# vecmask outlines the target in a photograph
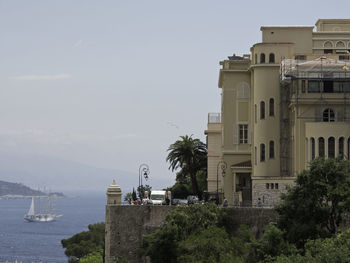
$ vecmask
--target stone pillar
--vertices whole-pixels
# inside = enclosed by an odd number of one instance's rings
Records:
[[[335,158],[339,157],[339,138],[338,137],[334,137],[335,139],[335,156],[334,154]]]
[[[121,198],[122,194],[120,186],[117,185],[114,179],[113,182],[109,187],[108,187],[106,195],[107,195],[107,205],[121,205]]]

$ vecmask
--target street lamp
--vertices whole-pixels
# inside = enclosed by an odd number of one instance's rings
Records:
[[[227,167],[227,165],[225,161],[221,160],[222,161],[218,162],[217,167],[217,194],[216,203],[218,206],[219,202],[219,198],[218,183],[218,179],[219,165],[221,168],[222,175],[223,177],[225,176],[225,172]]]
[[[150,172],[149,167],[147,164],[141,164],[139,167],[139,196],[141,200],[143,197],[142,188],[141,190],[142,184],[142,176],[144,177],[146,181],[148,180],[149,176],[148,176]]]

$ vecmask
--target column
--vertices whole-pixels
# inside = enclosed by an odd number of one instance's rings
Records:
[[[339,138],[335,137],[334,136],[335,140],[335,157],[336,159],[339,155]]]

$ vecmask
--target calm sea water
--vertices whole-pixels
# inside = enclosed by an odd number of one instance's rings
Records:
[[[67,238],[79,232],[88,230],[88,225],[90,224],[104,221],[105,213],[105,193],[97,194],[96,193],[91,195],[81,194],[77,197],[61,198],[54,201],[57,214],[63,214],[63,217],[57,219],[57,221],[44,223],[29,223],[24,221],[23,217],[30,207],[31,199],[22,199],[0,200],[0,262],[9,261],[21,260],[25,263],[37,262],[41,259],[43,263],[67,263],[68,259],[65,255],[60,243],[61,239]]]

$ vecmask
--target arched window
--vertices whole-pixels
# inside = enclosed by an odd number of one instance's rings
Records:
[[[260,55],[260,63],[265,63],[265,55],[266,54],[262,53]]]
[[[310,139],[311,149],[311,160],[314,160],[315,158],[315,139],[313,138]]]
[[[330,137],[328,140],[328,158],[335,158],[335,139],[334,137]]]
[[[270,141],[269,144],[269,157],[270,159],[274,159],[275,158],[275,154],[274,141]]]
[[[260,103],[260,119],[265,119],[265,103],[266,102],[262,101]]]
[[[275,57],[274,53],[270,53],[269,56],[269,63],[275,63]]]
[[[336,48],[345,48],[346,47],[344,42],[342,41],[338,41],[336,44]]]
[[[260,162],[264,162],[265,160],[265,144],[260,144]]]
[[[324,110],[323,113],[323,121],[326,122],[334,122],[335,118],[335,115],[333,110],[329,108],[328,108]]]
[[[319,157],[325,157],[325,149],[324,138],[320,137],[318,140],[319,148]]]
[[[270,98],[269,103],[269,116],[274,116],[274,99],[272,98]]]
[[[344,158],[344,137],[340,137],[339,140],[339,148],[338,155],[340,158]]]

